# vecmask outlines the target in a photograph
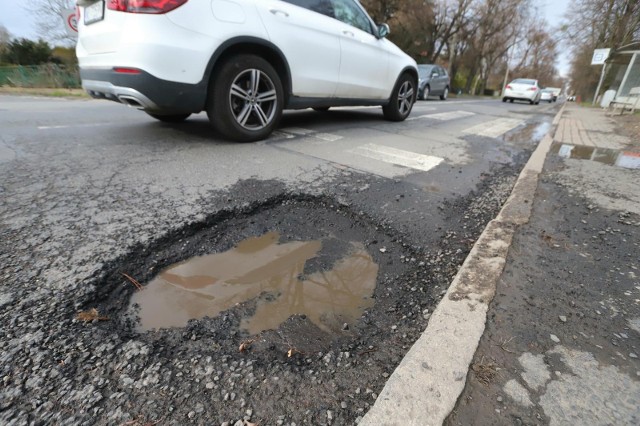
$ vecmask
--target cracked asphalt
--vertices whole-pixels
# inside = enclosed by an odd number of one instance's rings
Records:
[[[238,424],[354,424],[369,410],[388,377],[426,325],[431,313],[486,223],[494,217],[510,193],[518,173],[551,121],[555,106],[504,105],[488,100],[417,103],[410,121],[392,125],[383,121],[379,109],[344,109],[321,114],[306,110],[286,114],[280,130],[270,140],[252,144],[233,144],[216,139],[202,115],[179,125],[163,125],[136,111],[106,102],[0,95],[0,234],[1,384],[0,421],[4,424],[147,424]],[[351,331],[328,336],[310,327],[306,319],[295,315],[273,332],[260,335],[250,351],[238,351],[238,345],[252,337],[237,329],[241,318],[254,309],[250,303],[235,307],[219,317],[189,322],[187,327],[138,335],[117,308],[134,289],[117,274],[133,270],[142,283],[152,275],[147,266],[156,254],[158,269],[196,254],[224,251],[244,238],[273,230],[285,231],[285,241],[303,237],[326,238],[336,226],[346,238],[361,238],[385,272],[379,275],[375,305]],[[438,165],[428,170],[417,170],[362,155],[362,145],[373,143],[399,157],[398,150],[438,159]],[[291,357],[281,345],[284,335],[301,343],[312,334],[323,344]],[[79,311],[93,308],[105,313],[109,320],[84,322],[75,318]],[[481,124],[509,117],[510,128],[494,136]],[[188,242],[201,241],[207,231],[207,243],[182,250]],[[335,259],[330,256],[320,266],[329,268]],[[378,242],[387,241],[383,252]]]

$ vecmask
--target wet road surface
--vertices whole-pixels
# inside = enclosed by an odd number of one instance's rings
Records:
[[[177,126],[159,123],[142,113],[109,102],[1,96],[0,101],[0,195],[1,275],[3,397],[0,418],[4,424],[29,420],[112,423],[165,420],[169,424],[233,421],[245,418],[265,424],[351,424],[368,410],[389,374],[424,327],[434,306],[482,229],[508,196],[516,176],[552,119],[557,105],[504,104],[493,100],[418,101],[409,119],[402,123],[384,122],[379,108],[340,108],[323,113],[307,110],[286,113],[278,131],[266,141],[246,145],[218,140],[202,113]],[[194,256],[225,252],[244,240],[278,231],[282,242],[328,240],[333,241],[303,268],[302,281],[316,272],[330,272],[349,251],[350,243],[360,244],[380,267],[374,299],[378,301],[359,323],[330,333],[299,315],[272,332],[257,337],[242,330],[241,319],[256,311],[256,301],[235,307],[222,316],[189,323],[188,327],[139,335],[125,314],[134,286],[121,276],[126,272],[144,284],[160,270]],[[94,307],[103,315],[86,322],[75,315]],[[238,351],[239,344],[251,341],[255,352]]]

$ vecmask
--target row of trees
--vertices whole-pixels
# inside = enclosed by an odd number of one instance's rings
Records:
[[[4,26],[0,24],[0,65],[39,65],[47,63],[51,63],[60,65],[75,66],[77,62],[74,48],[63,46],[52,47],[49,43],[41,38],[36,41],[25,38],[13,38],[8,30]]]
[[[527,76],[539,79],[543,85],[558,85],[556,68],[557,43],[545,29],[547,25],[533,5],[534,0],[361,0],[377,22],[388,22],[392,29],[391,39],[420,63],[439,63],[450,70],[454,88],[473,93],[482,93],[486,89],[501,89],[506,70],[513,76]],[[73,6],[74,0],[34,0],[25,7],[36,17],[41,36],[58,43],[69,43],[61,18],[65,9]]]
[[[532,0],[362,0],[377,22],[388,22],[392,28],[391,39],[420,63],[439,63],[449,68],[455,88],[471,93],[481,93],[486,89],[501,89],[507,72],[509,76],[538,78],[543,86],[561,86],[555,65],[558,47],[558,41],[547,30],[548,25],[536,8]]]
[[[563,45],[571,51],[572,58],[570,78],[572,90],[586,98],[592,95],[599,78],[599,69],[589,65],[594,48],[616,48],[640,39],[640,0],[572,0],[562,27],[553,28],[544,20],[535,0],[361,0],[376,21],[389,23],[392,29],[391,39],[420,63],[439,63],[450,70],[454,88],[471,93],[481,93],[486,89],[501,89],[506,76],[538,78],[543,86],[558,86],[562,85],[556,66],[559,47]],[[66,33],[61,18],[64,10],[74,5],[74,0],[34,0],[25,6],[36,18],[41,37],[55,43],[71,46],[72,42]],[[10,41],[6,30],[0,26],[0,54],[12,51],[9,57],[11,62],[20,63],[24,51],[39,52],[46,50],[43,42]]]

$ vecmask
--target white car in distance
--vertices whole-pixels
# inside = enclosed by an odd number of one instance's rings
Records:
[[[554,97],[553,92],[551,89],[546,88],[541,90],[540,101],[546,101],[550,103],[554,101]]]
[[[512,81],[505,88],[504,93],[502,98],[502,102],[518,100],[527,101],[531,104],[539,104],[540,101],[541,91],[537,80],[533,79],[520,78]]]
[[[266,138],[276,127],[284,109],[313,108],[322,112],[334,106],[382,106],[384,117],[395,122],[408,118],[416,98],[418,78],[416,62],[386,38],[390,28],[385,24],[376,25],[357,0],[106,0],[78,0],[78,41],[76,49],[83,87],[92,97],[112,100],[143,110],[156,119],[167,122],[181,122],[194,113],[206,111],[213,126],[225,137],[237,141],[253,141]]]

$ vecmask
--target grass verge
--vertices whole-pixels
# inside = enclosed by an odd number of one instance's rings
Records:
[[[0,94],[20,95],[39,96],[57,97],[59,98],[90,99],[90,98],[83,89],[48,88],[24,88],[18,87],[0,86]]]

